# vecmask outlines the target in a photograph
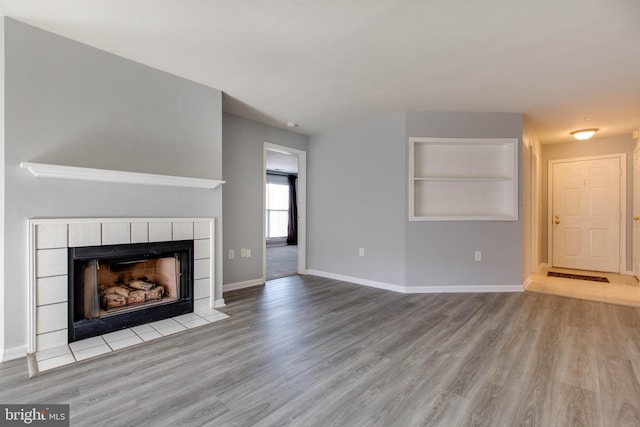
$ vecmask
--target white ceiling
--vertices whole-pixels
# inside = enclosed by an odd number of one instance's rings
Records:
[[[539,138],[546,143],[570,140],[568,132],[581,126],[580,117],[589,116],[589,125],[600,128],[599,136],[627,134],[640,125],[640,0],[627,0],[323,0],[0,0],[1,14],[224,91],[224,110],[283,128],[288,120],[299,124],[298,132],[310,134],[403,110],[452,111],[524,112],[531,118]]]

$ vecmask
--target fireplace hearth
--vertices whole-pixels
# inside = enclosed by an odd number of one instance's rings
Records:
[[[143,324],[193,312],[194,302],[194,249],[193,240],[81,247],[68,248],[69,317],[68,332],[68,343]]]

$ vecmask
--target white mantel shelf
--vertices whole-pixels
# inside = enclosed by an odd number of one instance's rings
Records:
[[[132,184],[163,186],[185,187],[203,189],[214,189],[225,181],[198,178],[153,174],[78,167],[25,162],[21,162],[20,167],[26,169],[36,177],[93,181]]]

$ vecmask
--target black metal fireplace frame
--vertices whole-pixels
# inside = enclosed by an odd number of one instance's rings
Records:
[[[85,247],[68,247],[68,342],[72,342],[143,324],[193,312],[194,300],[193,296],[194,280],[193,240],[176,241]],[[88,261],[96,259],[108,260],[112,262],[126,261],[143,258],[157,258],[176,255],[180,256],[180,299],[164,304],[152,305],[139,310],[134,310],[92,319],[76,319],[76,315],[83,312],[83,299],[76,287],[83,287],[84,279],[82,272],[77,270]]]

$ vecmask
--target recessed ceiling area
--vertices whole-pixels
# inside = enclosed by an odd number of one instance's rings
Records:
[[[277,2],[233,1],[116,0],[95,2],[82,0],[0,0],[1,14],[124,57],[224,91],[223,110],[284,129],[289,121],[300,125],[293,131],[311,134],[405,110],[436,111],[515,112],[526,113],[542,143],[571,141],[570,132],[580,128],[580,118],[588,116],[592,126],[600,129],[595,138],[630,133],[640,125],[640,3],[636,0],[542,0],[523,2],[508,0],[453,1],[449,0],[360,0],[344,1],[282,0]]]

